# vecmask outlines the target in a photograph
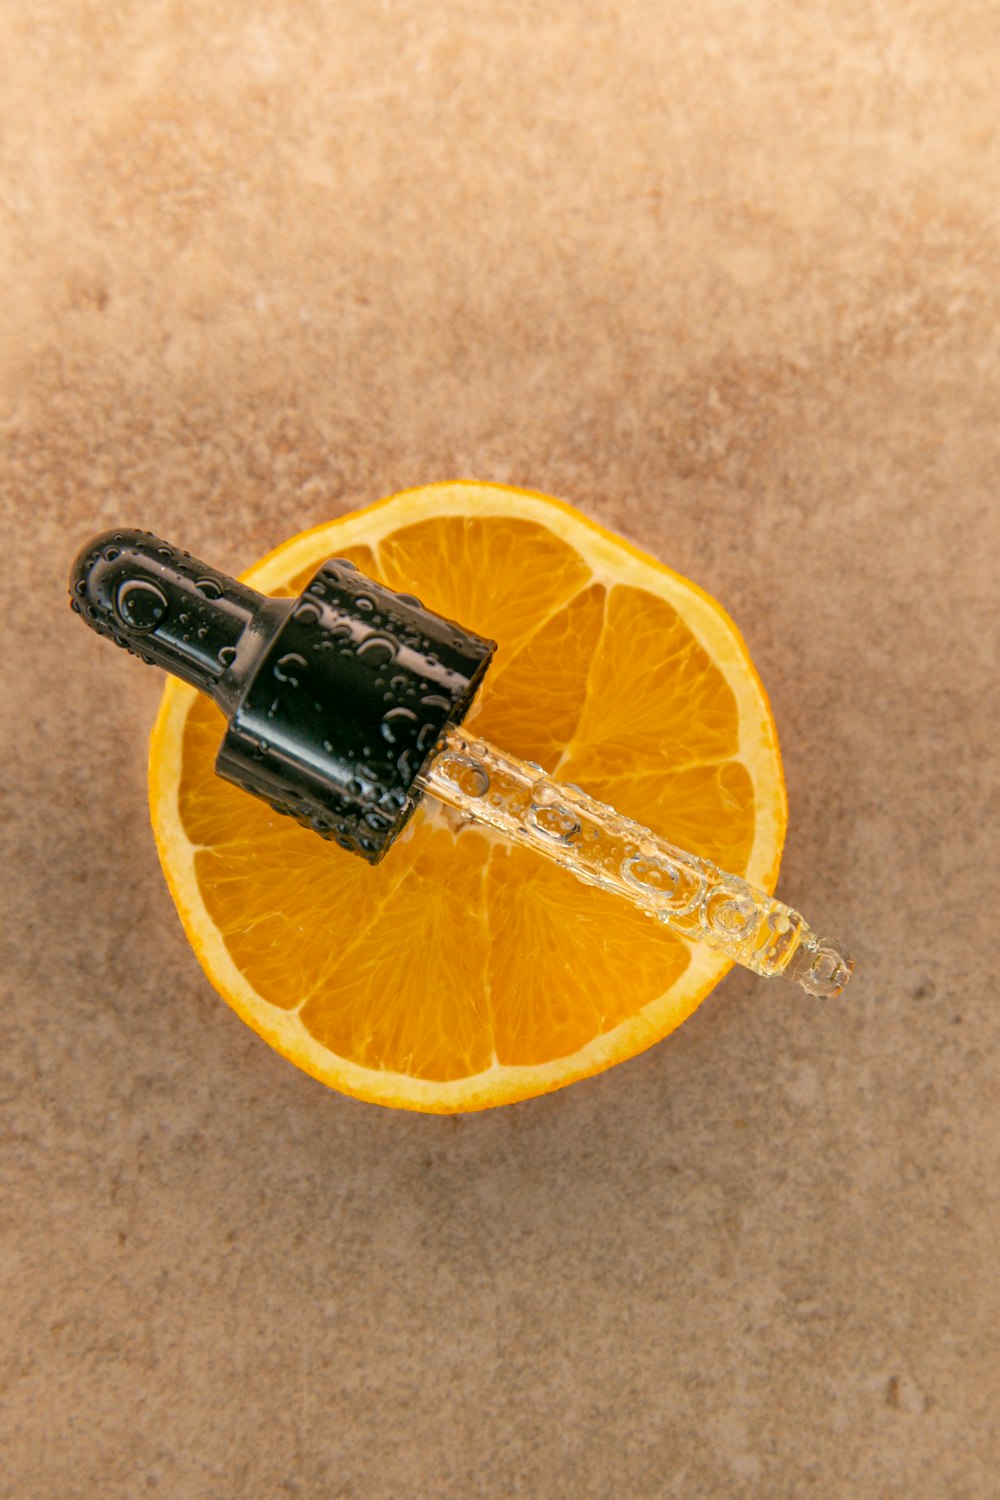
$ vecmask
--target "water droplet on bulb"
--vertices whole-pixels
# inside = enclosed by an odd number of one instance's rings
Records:
[[[321,611],[318,605],[307,599],[299,605],[295,611],[294,618],[299,624],[308,625],[319,623],[321,617]]]
[[[355,606],[360,612],[367,613],[374,609],[374,601],[367,595],[362,594],[355,597]]]
[[[119,585],[116,596],[116,609],[123,622],[134,631],[145,632],[153,630],[166,616],[168,605],[167,597],[161,588],[151,580],[141,579],[126,579]]]
[[[208,577],[203,577],[195,580],[195,588],[206,598],[212,600],[219,599],[222,595],[222,589],[218,583],[213,579]]]
[[[439,694],[430,694],[422,697],[420,701],[422,706],[434,710],[440,710],[449,713],[453,705],[450,700]]]
[[[217,660],[224,668],[228,668],[236,658],[236,646],[228,645],[220,648],[217,653]]]
[[[110,546],[105,549],[104,557],[107,562],[114,562],[121,554],[121,548],[114,546]]]

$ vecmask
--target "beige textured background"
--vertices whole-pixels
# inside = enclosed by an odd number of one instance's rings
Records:
[[[730,1499],[994,1500],[1000,1494],[996,962],[996,642],[1000,13],[988,0],[662,0],[225,2],[2,0],[2,333],[4,1022],[0,1495],[18,1500],[162,1496],[183,1500],[507,1500]],[[596,1081],[491,1115],[442,1120],[383,1112],[328,1093],[270,1052],[213,996],[186,946],[159,873],[145,812],[144,756],[158,680],[84,632],[65,608],[64,573],[79,543],[113,522],[147,525],[234,570],[294,531],[406,485],[459,475],[520,483],[567,498],[715,591],[743,626],[772,697],[786,756],[793,819],[780,890],[857,948],[862,966],[848,1001],[826,1007],[735,973],[675,1038]]]

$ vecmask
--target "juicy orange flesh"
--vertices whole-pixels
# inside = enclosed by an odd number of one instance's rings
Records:
[[[478,1073],[494,1064],[536,1064],[571,1055],[669,990],[690,963],[686,944],[615,897],[581,884],[556,866],[468,826],[457,829],[428,798],[380,865],[371,867],[214,776],[214,759],[225,724],[214,706],[199,697],[186,719],[178,805],[205,905],[238,968],[262,998],[285,1011],[296,1009],[310,1034],[332,1053],[366,1067],[441,1083]],[[516,517],[442,517],[401,528],[377,546],[341,550],[364,572],[501,643],[467,723],[475,732],[571,781],[684,846],[742,875],[754,841],[754,797],[751,779],[738,757],[738,714],[732,689],[667,601],[632,586],[603,587],[574,548],[542,526]],[[312,566],[275,593],[299,592],[315,571]]]

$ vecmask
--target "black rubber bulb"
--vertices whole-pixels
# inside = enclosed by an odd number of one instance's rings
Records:
[[[270,598],[191,557],[148,532],[119,529],[95,537],[80,551],[70,575],[71,607],[96,631],[149,662],[164,668],[213,698],[229,721],[215,764],[218,774],[375,864],[401,831],[420,797],[414,781],[445,731],[463,720],[496,646],[492,642],[426,609],[415,597],[392,592],[340,558],[323,563],[298,599]]]

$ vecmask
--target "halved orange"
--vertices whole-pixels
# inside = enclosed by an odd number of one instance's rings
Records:
[[[224,722],[216,707],[179,681],[168,682],[150,746],[151,817],[164,872],[194,951],[214,987],[261,1036],[298,1066],[338,1090],[386,1105],[440,1113],[479,1109],[547,1092],[626,1059],[665,1036],[690,1014],[731,966],[719,953],[684,941],[609,893],[579,883],[566,872],[425,800],[382,863],[373,868],[216,777],[212,769]],[[692,583],[561,502],[505,487],[461,482],[413,489],[292,538],[242,576],[262,593],[297,594],[325,558],[340,555],[397,591],[417,594],[430,608],[500,642],[497,654],[466,722],[478,734],[614,805],[620,811],[770,892],[775,886],[786,823],[786,798],[776,735],[765,694],[741,636],[720,605]]]

